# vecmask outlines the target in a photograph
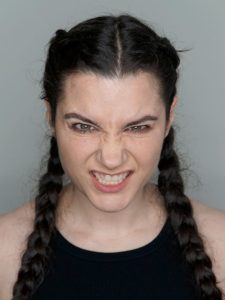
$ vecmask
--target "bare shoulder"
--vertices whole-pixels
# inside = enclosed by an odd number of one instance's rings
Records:
[[[222,243],[225,242],[225,234],[223,228],[225,229],[225,210],[212,207],[209,206],[198,200],[194,199],[190,199],[193,207],[194,216],[198,226],[200,233],[207,238],[211,240],[212,239],[213,239],[215,243],[217,241]]]
[[[33,201],[28,201],[22,206],[12,211],[5,214],[0,215],[0,267],[0,299],[4,300],[10,298],[10,294],[12,290],[13,283],[15,282],[20,265],[21,261],[21,257],[26,247],[27,238],[32,231],[33,226],[34,212],[34,205]]]
[[[1,245],[5,245],[0,250],[2,255],[2,251],[3,253],[6,246],[10,244],[16,246],[15,244],[19,241],[21,241],[26,238],[26,236],[32,228],[34,216],[34,202],[32,201],[27,201],[23,206],[19,207],[14,210],[7,213],[3,214],[0,215],[0,235]],[[10,249],[7,249],[7,253],[8,251]]]
[[[211,207],[197,200],[191,199],[192,207],[193,205],[194,215],[198,228],[200,234],[203,239],[207,253],[210,257],[212,261],[213,265],[213,269],[215,273],[220,286],[225,294],[225,210]]]

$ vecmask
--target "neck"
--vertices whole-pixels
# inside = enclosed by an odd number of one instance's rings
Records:
[[[136,196],[139,198],[129,204],[126,208],[115,212],[107,212],[99,210],[80,194],[77,191],[71,183],[65,187],[60,195],[57,211],[57,226],[72,231],[77,231],[101,237],[102,238],[113,237],[117,238],[122,237],[132,232],[139,230],[144,230],[147,228],[154,228],[160,226],[164,221],[166,217],[166,212],[164,207],[163,200],[156,186],[152,184],[150,184],[143,189],[143,192]]]

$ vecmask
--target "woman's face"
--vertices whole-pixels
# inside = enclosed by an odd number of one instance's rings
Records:
[[[120,211],[132,203],[140,200],[144,192],[144,188],[157,168],[164,139],[169,129],[173,115],[172,110],[170,121],[166,124],[165,108],[159,93],[159,87],[156,79],[153,75],[143,72],[135,75],[128,75],[122,79],[115,78],[111,79],[90,73],[83,73],[70,75],[65,79],[63,98],[58,102],[54,131],[58,143],[60,159],[64,170],[69,177],[74,187],[74,191],[79,200],[84,201],[101,211]]]

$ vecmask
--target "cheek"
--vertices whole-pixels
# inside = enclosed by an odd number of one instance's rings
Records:
[[[137,139],[137,142],[135,143],[135,147],[133,147],[133,154],[136,158],[137,159],[139,164],[142,168],[143,170],[147,170],[151,171],[156,169],[159,161],[164,139],[163,133],[159,132],[146,138],[147,139],[143,138]]]
[[[67,136],[62,134],[57,136],[59,155],[62,166],[64,170],[68,175],[74,173],[85,162],[94,150],[94,145],[91,141],[91,140],[84,137],[79,138],[79,139],[73,136]]]

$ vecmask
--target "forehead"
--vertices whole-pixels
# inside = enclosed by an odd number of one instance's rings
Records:
[[[94,114],[98,115],[104,113],[113,116],[114,112],[117,116],[126,114],[133,116],[146,111],[147,110],[157,113],[164,106],[160,97],[159,85],[158,81],[154,75],[143,72],[125,76],[121,78],[114,77],[110,78],[90,73],[80,73],[68,75],[64,82],[62,99],[59,103],[60,109],[67,112],[70,110],[78,110],[90,114]]]

